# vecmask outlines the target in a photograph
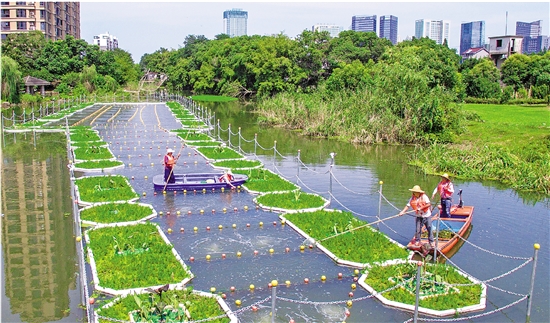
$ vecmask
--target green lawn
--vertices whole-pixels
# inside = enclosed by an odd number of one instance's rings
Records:
[[[514,148],[518,148],[530,142],[542,140],[550,135],[550,106],[543,107],[539,106],[535,107],[522,106],[500,105],[472,104],[464,104],[463,109],[468,112],[476,113],[482,121],[468,121],[467,134],[461,137],[461,142],[477,141],[481,143],[491,143],[504,145]]]

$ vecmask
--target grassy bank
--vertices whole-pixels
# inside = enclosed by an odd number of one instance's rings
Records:
[[[411,163],[424,169],[428,173],[435,173],[448,172],[459,178],[479,180],[496,180],[522,191],[533,191],[550,196],[550,108],[546,106],[529,107],[523,106],[464,104],[463,109],[469,114],[465,134],[459,137],[455,143],[446,145],[434,144],[424,148],[418,148]]]
[[[194,101],[198,101],[217,102],[225,102],[236,101],[239,99],[232,97],[213,95],[194,95],[191,97]]]

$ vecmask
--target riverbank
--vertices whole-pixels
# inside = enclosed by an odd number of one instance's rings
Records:
[[[457,108],[462,114],[452,131],[441,133],[437,139],[429,134],[410,134],[417,144],[431,138],[432,143],[426,146],[418,145],[409,163],[422,168],[425,173],[431,174],[450,173],[453,177],[471,180],[494,180],[505,184],[518,191],[533,192],[537,194],[550,195],[550,108],[545,106],[494,105],[480,104],[463,104]],[[293,100],[279,97],[268,103],[261,104],[258,111],[261,115],[259,122],[274,125],[281,125],[293,129],[303,129],[304,135],[319,136],[366,144],[385,142],[408,142],[395,139],[405,137],[396,134],[391,129],[400,132],[401,127],[392,121],[385,122],[379,118],[370,119],[360,123],[357,118],[350,127],[344,127],[348,133],[336,130],[331,118],[319,118],[305,106],[285,105]],[[362,140],[348,132],[353,130],[357,133],[361,133]],[[351,118],[344,118],[348,124]]]
[[[466,132],[453,143],[449,144],[435,144],[425,147],[419,147],[412,158],[411,163],[422,168],[426,173],[435,174],[446,172],[458,178],[476,180],[497,180],[519,191],[530,191],[550,195],[550,108],[546,106],[520,106],[498,105],[466,104],[462,106],[468,117]]]

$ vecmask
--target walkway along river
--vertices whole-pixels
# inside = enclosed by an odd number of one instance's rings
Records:
[[[140,201],[152,204],[156,210],[172,214],[154,219],[165,231],[171,227],[175,232],[168,236],[183,259],[196,258],[190,265],[195,277],[192,282],[195,289],[225,291],[235,285],[237,292],[228,297],[228,302],[235,311],[234,299],[241,299],[244,307],[271,296],[266,284],[275,278],[281,283],[290,280],[291,285],[278,287],[276,322],[288,322],[291,318],[298,322],[396,322],[409,320],[413,315],[398,310],[386,308],[360,288],[354,291],[354,303],[347,318],[345,313],[353,270],[337,266],[317,249],[300,252],[298,248],[304,239],[287,226],[273,225],[278,220],[277,214],[253,209],[252,196],[244,191],[205,194],[153,195],[151,177],[163,171],[160,161],[167,145],[180,151],[181,143],[177,138],[159,129],[158,124],[167,129],[179,128],[178,124],[163,104],[124,105],[121,113],[111,120],[116,110],[104,114],[92,124],[126,167],[116,173],[135,179],[130,181],[137,193],[147,193]],[[356,147],[343,143],[303,138],[278,129],[258,129],[244,108],[213,107],[220,120],[220,126],[215,134],[232,146],[240,146],[249,154],[255,152],[266,167],[299,184],[304,191],[317,193],[331,199],[331,208],[348,209],[364,220],[373,221],[379,213],[382,218],[394,215],[406,202],[409,188],[416,184],[431,190],[438,181],[437,177],[428,177],[405,165],[403,156],[411,151],[402,147]],[[521,266],[533,255],[533,243],[541,244],[531,316],[534,322],[549,322],[548,201],[525,203],[509,190],[496,188],[479,183],[455,181],[455,187],[463,189],[465,202],[476,207],[473,229],[467,241],[450,261],[458,267],[490,285],[486,313],[508,306],[528,294],[532,264]],[[25,237],[25,229],[3,225],[3,252],[6,280],[15,279],[14,258],[20,258],[16,252],[5,252],[16,247],[29,248],[13,237],[14,230]],[[527,302],[523,301],[490,315],[477,314],[471,321],[486,322],[516,322],[525,320]],[[413,219],[399,218],[380,225],[379,229],[404,245],[413,233]],[[184,148],[177,168],[187,171],[203,171],[211,167],[190,148]],[[270,302],[259,305],[258,312],[244,311],[238,315],[242,322],[269,322]],[[3,179],[16,172],[15,160],[7,158],[3,164]],[[23,216],[17,206],[3,207],[2,213],[16,219]],[[148,147],[140,143],[146,133],[159,143]],[[335,152],[332,181],[327,172],[331,162],[330,152]],[[379,181],[384,181],[383,196],[388,200],[380,204]],[[16,183],[3,181],[3,186],[16,191]],[[258,133],[259,146],[252,143],[254,133]],[[140,118],[130,119],[137,109],[141,110]],[[207,231],[206,227],[216,228],[221,224],[225,229]],[[242,258],[230,257],[238,251],[244,253]],[[201,229],[196,234],[187,229],[195,226]],[[71,124],[85,115],[74,115]],[[3,195],[3,205],[8,205],[8,197]],[[249,291],[249,284],[257,286],[254,292]],[[207,254],[212,255],[212,261],[203,260]],[[336,279],[339,272],[344,273],[344,279]],[[17,201],[21,196],[12,196],[9,201]],[[322,274],[328,278],[326,282],[319,281]],[[311,279],[309,284],[302,283],[305,277]],[[184,234],[178,231],[182,227],[186,228]],[[272,254],[266,251],[271,248],[276,251]],[[24,321],[44,321],[37,318]],[[14,305],[15,296],[8,300]],[[228,255],[225,260],[220,255],[224,253]],[[177,210],[183,216],[175,216]],[[6,289],[6,295],[14,295]]]

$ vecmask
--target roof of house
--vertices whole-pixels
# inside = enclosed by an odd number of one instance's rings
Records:
[[[477,48],[472,48],[468,49],[461,54],[463,55],[467,55],[469,56],[474,55],[482,51],[489,53],[485,48],[481,47],[475,47]]]
[[[27,76],[24,78],[25,86],[35,86],[50,85],[50,82],[37,78],[31,76]]]

